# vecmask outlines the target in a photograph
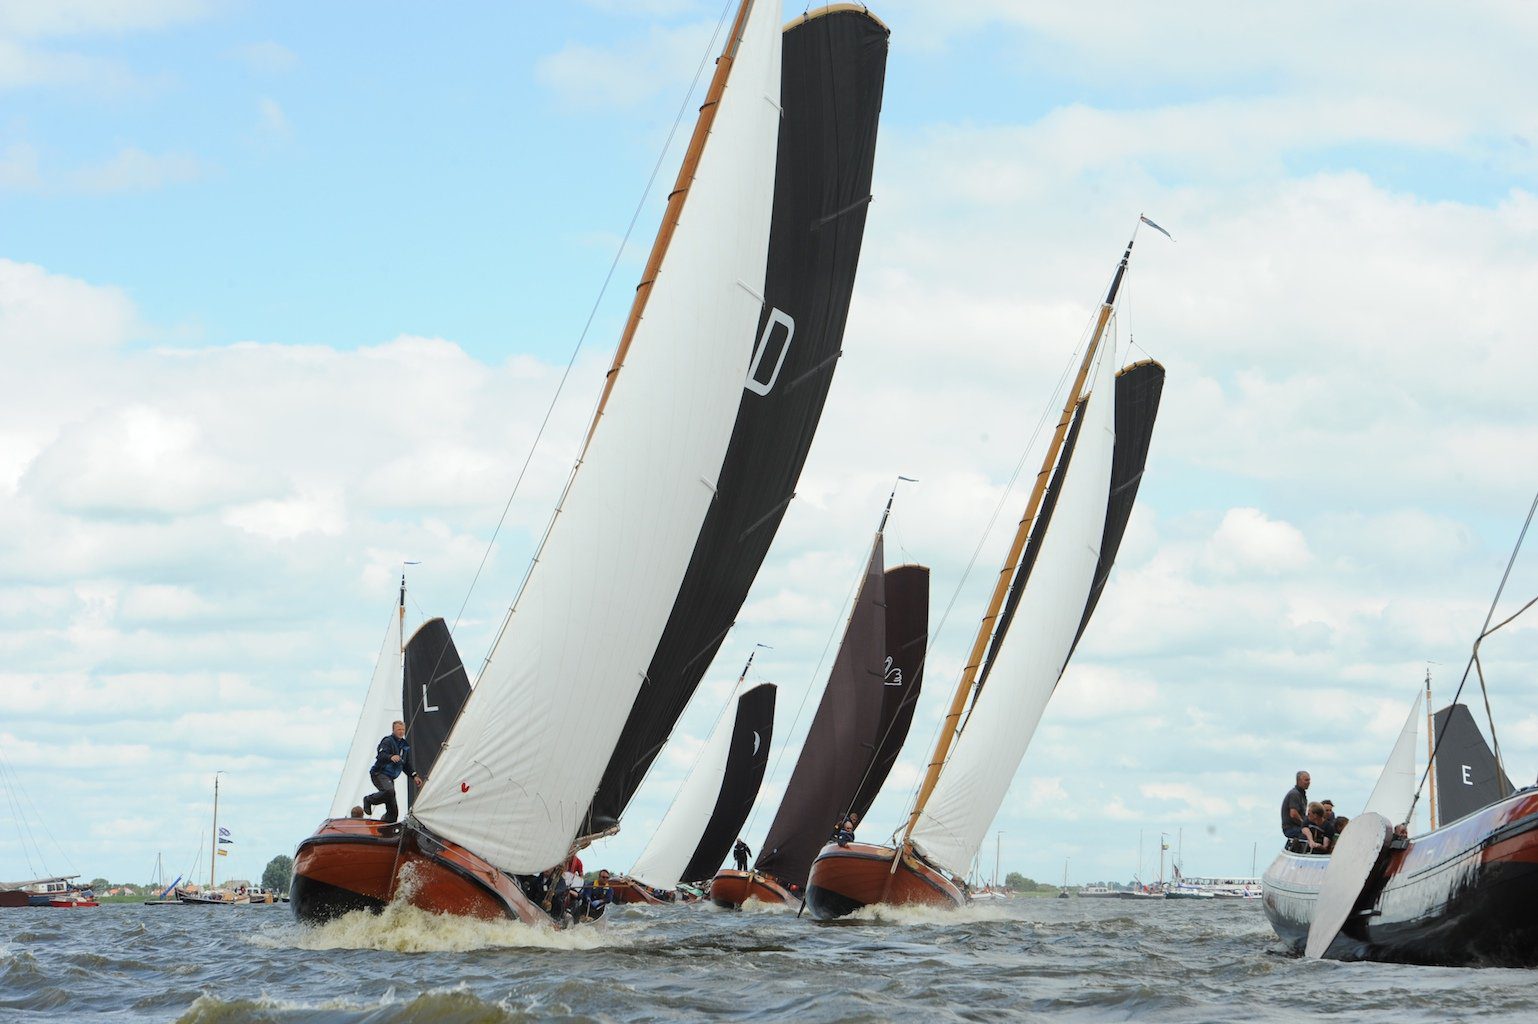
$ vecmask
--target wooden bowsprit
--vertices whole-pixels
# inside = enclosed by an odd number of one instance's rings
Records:
[[[1353,818],[1337,842],[1317,898],[1314,917],[1309,929],[1304,955],[1316,959],[1322,958],[1345,926],[1364,892],[1379,873],[1384,854],[1393,835],[1393,828],[1386,818],[1375,812],[1365,812]]]

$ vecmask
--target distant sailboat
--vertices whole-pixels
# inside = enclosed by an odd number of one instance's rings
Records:
[[[811,863],[841,818],[850,813],[863,816],[876,796],[905,738],[921,683],[928,621],[928,569],[918,565],[884,569],[884,533],[896,488],[886,504],[827,684],[773,822],[751,870],[724,869],[716,873],[710,888],[711,901],[721,907],[739,907],[751,898],[768,903],[799,903]]]
[[[842,108],[804,100],[788,104],[792,81],[820,83],[828,53],[782,77],[778,2],[744,0],[737,10],[581,454],[525,583],[410,815],[403,825],[332,818],[298,848],[292,894],[296,915],[310,921],[403,899],[430,911],[548,921],[525,889],[539,873],[564,863],[589,835],[614,828],[594,802],[619,746],[637,740],[620,797],[605,804],[614,818],[672,727],[688,693],[652,691],[650,673],[709,531],[737,528],[711,524],[731,491],[756,486],[763,461],[784,467],[773,476],[783,506],[800,468],[781,461],[785,422],[762,435],[763,451],[739,435],[750,399],[808,388],[835,356],[791,379],[783,372],[795,347],[796,315],[769,295],[771,257],[779,231],[825,239],[810,255],[819,271],[785,294],[814,325],[842,324],[858,244],[853,211],[826,207],[837,168],[825,165],[845,142],[834,129],[831,146],[821,131],[839,123]],[[783,190],[813,202],[795,222],[780,225]],[[676,707],[637,732],[626,720],[676,699]],[[794,435],[810,441],[821,395],[793,426]],[[707,587],[698,600],[732,609],[714,632],[723,632],[738,605]],[[719,639],[712,632],[682,660],[708,659]],[[744,591],[763,558],[742,548]],[[582,708],[580,742],[573,739],[570,707]],[[855,233],[853,249],[825,241]],[[827,21],[823,12],[787,29]]]
[[[1049,699],[1097,603],[1111,569],[1141,478],[1163,382],[1163,368],[1150,360],[1116,373],[1114,344],[1102,344],[1133,247],[1130,241],[1115,273],[1033,489],[956,690],[935,751],[900,840],[893,847],[861,843],[824,847],[813,866],[807,888],[807,906],[818,919],[833,919],[874,903],[962,906],[967,899],[961,876],[978,852]]]
[[[724,861],[752,809],[764,775],[773,734],[776,688],[771,682],[743,688],[753,657],[751,653],[737,684],[707,742],[658,827],[627,876],[613,880],[616,902],[658,903],[671,901],[680,882],[696,882],[709,878]]]

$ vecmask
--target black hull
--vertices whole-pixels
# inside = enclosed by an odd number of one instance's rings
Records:
[[[1411,842],[1391,855],[1382,878],[1374,882],[1326,955],[1330,958],[1445,966],[1538,967],[1538,793],[1524,792]],[[1277,935],[1297,953],[1304,947],[1329,858],[1282,853],[1263,877],[1264,909]]]
[[[380,914],[387,905],[386,901],[369,897],[353,891],[299,875],[295,875],[292,880],[290,892],[291,907],[297,919],[307,924],[321,924],[352,912],[362,910]]]

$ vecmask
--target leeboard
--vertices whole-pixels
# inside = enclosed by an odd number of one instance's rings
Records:
[[[1330,862],[1317,898],[1314,918],[1311,924],[1304,952],[1307,958],[1321,959],[1345,925],[1365,888],[1375,874],[1382,852],[1392,837],[1393,827],[1382,815],[1369,811],[1352,818],[1330,856]]]

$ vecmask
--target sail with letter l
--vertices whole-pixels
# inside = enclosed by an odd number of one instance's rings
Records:
[[[535,873],[565,859],[655,651],[711,503],[746,379],[762,305],[779,113],[778,3],[759,0],[744,5],[722,61],[720,101],[702,112],[697,164],[677,216],[666,251],[649,283],[643,318],[635,313],[586,445],[534,567],[412,813],[418,825],[466,847],[508,873]]]
[[[837,367],[869,206],[887,49],[887,28],[868,12],[846,4],[796,17],[783,31],[780,123],[763,310],[758,324],[757,343],[714,501],[638,695],[598,787],[584,831],[596,834],[616,824],[671,732],[735,620],[792,498]]]
[[[469,680],[446,623],[440,616],[423,623],[406,643],[402,669],[402,708],[415,771],[424,778],[430,778],[440,751],[470,692]],[[408,807],[414,806],[419,790],[413,785],[407,784]]]

